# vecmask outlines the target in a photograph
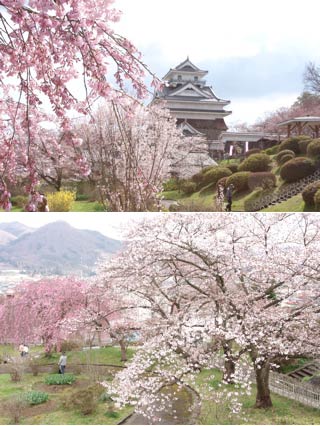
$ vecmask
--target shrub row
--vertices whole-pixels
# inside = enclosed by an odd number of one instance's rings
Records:
[[[296,154],[298,154],[305,153],[306,149],[307,149],[308,145],[312,140],[309,136],[295,136],[287,139],[282,142],[280,146],[279,151],[289,150],[292,151]]]

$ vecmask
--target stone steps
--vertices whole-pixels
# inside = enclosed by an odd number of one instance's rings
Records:
[[[311,363],[306,365],[302,367],[301,368],[287,374],[290,377],[297,379],[301,381],[306,377],[311,377],[320,372],[320,366],[318,362],[313,362]]]
[[[272,205],[272,206],[280,204],[301,193],[309,184],[314,182],[320,179],[320,170],[317,170],[314,174],[288,186],[283,190],[276,194],[268,195],[259,200],[252,205],[252,211],[260,211]]]

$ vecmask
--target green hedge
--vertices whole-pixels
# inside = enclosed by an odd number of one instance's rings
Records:
[[[181,182],[180,187],[181,190],[184,194],[189,195],[193,194],[197,189],[197,184],[191,180],[185,180]]]
[[[285,140],[281,143],[279,151],[288,150],[294,151],[295,154],[299,154],[301,153],[299,143],[303,141],[310,140],[310,137],[308,136],[293,136],[295,137],[291,137]]]
[[[275,158],[278,164],[281,165],[282,156],[283,157],[287,155],[292,157],[293,159],[295,156],[295,152],[291,150],[284,150],[282,151],[281,151],[277,154]]]
[[[278,163],[281,167],[282,166],[288,162],[289,161],[290,161],[295,158],[295,154],[291,155],[293,154],[285,154],[287,155],[283,155],[279,160]]]
[[[265,153],[269,155],[275,155],[279,152],[280,146],[281,145],[276,145],[272,147],[265,150]]]
[[[204,184],[204,173],[202,172],[200,172],[192,176],[191,180],[195,183],[196,183],[198,189],[200,189]]]
[[[316,139],[309,143],[307,150],[307,153],[308,157],[317,158],[319,158],[320,156],[320,139]]]
[[[241,192],[245,191],[249,189],[248,182],[249,176],[252,174],[249,172],[239,172],[234,174],[227,179],[226,184],[227,186],[232,185],[233,185],[236,192]]]
[[[205,172],[203,180],[203,186],[206,186],[210,184],[215,185],[221,178],[231,176],[232,174],[231,170],[229,168],[225,167],[216,167],[212,169],[211,169],[206,172]]]
[[[300,154],[304,154],[305,155],[307,154],[307,150],[309,145],[312,141],[312,139],[310,138],[308,139],[304,139],[298,142]]]
[[[282,167],[280,171],[280,175],[283,180],[288,183],[295,182],[314,173],[316,169],[313,163],[310,159],[301,157],[290,160],[286,163]]]
[[[248,150],[245,155],[247,158],[251,156],[252,155],[256,154],[261,153],[261,149],[255,148]]]
[[[12,205],[18,208],[23,208],[27,205],[28,201],[28,197],[22,195],[18,195],[11,198]]]
[[[239,171],[241,172],[245,171],[250,172],[264,172],[269,171],[271,159],[270,158],[267,154],[253,154],[242,162],[239,167]]]
[[[308,207],[314,207],[315,205],[315,196],[318,190],[320,190],[320,181],[317,181],[310,184],[306,187],[302,193],[302,196],[305,203]]]
[[[232,173],[237,173],[239,168],[239,165],[236,163],[231,163],[225,166],[225,167],[229,169]]]

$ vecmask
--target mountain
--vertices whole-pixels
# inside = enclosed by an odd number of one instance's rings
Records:
[[[10,242],[4,247],[0,247],[0,262],[17,269],[50,275],[55,274],[62,275],[70,273],[75,274],[83,273],[90,275],[94,273],[95,264],[101,255],[113,254],[119,250],[122,242],[111,239],[95,231],[83,230],[79,230],[64,222],[56,222],[44,226],[30,233],[25,233],[15,240]]]
[[[0,223],[0,230],[3,231],[4,231],[15,236],[16,237],[18,237],[25,233],[33,232],[34,230],[34,228],[32,228],[18,222],[12,222],[8,223]]]
[[[16,238],[17,237],[8,232],[0,230],[0,246],[3,245],[5,245],[11,241],[15,240]]]

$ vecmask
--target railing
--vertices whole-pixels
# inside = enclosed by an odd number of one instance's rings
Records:
[[[302,383],[298,380],[289,377],[278,373],[270,372],[270,390],[280,395],[299,402],[308,406],[320,409],[320,389],[308,383]]]

